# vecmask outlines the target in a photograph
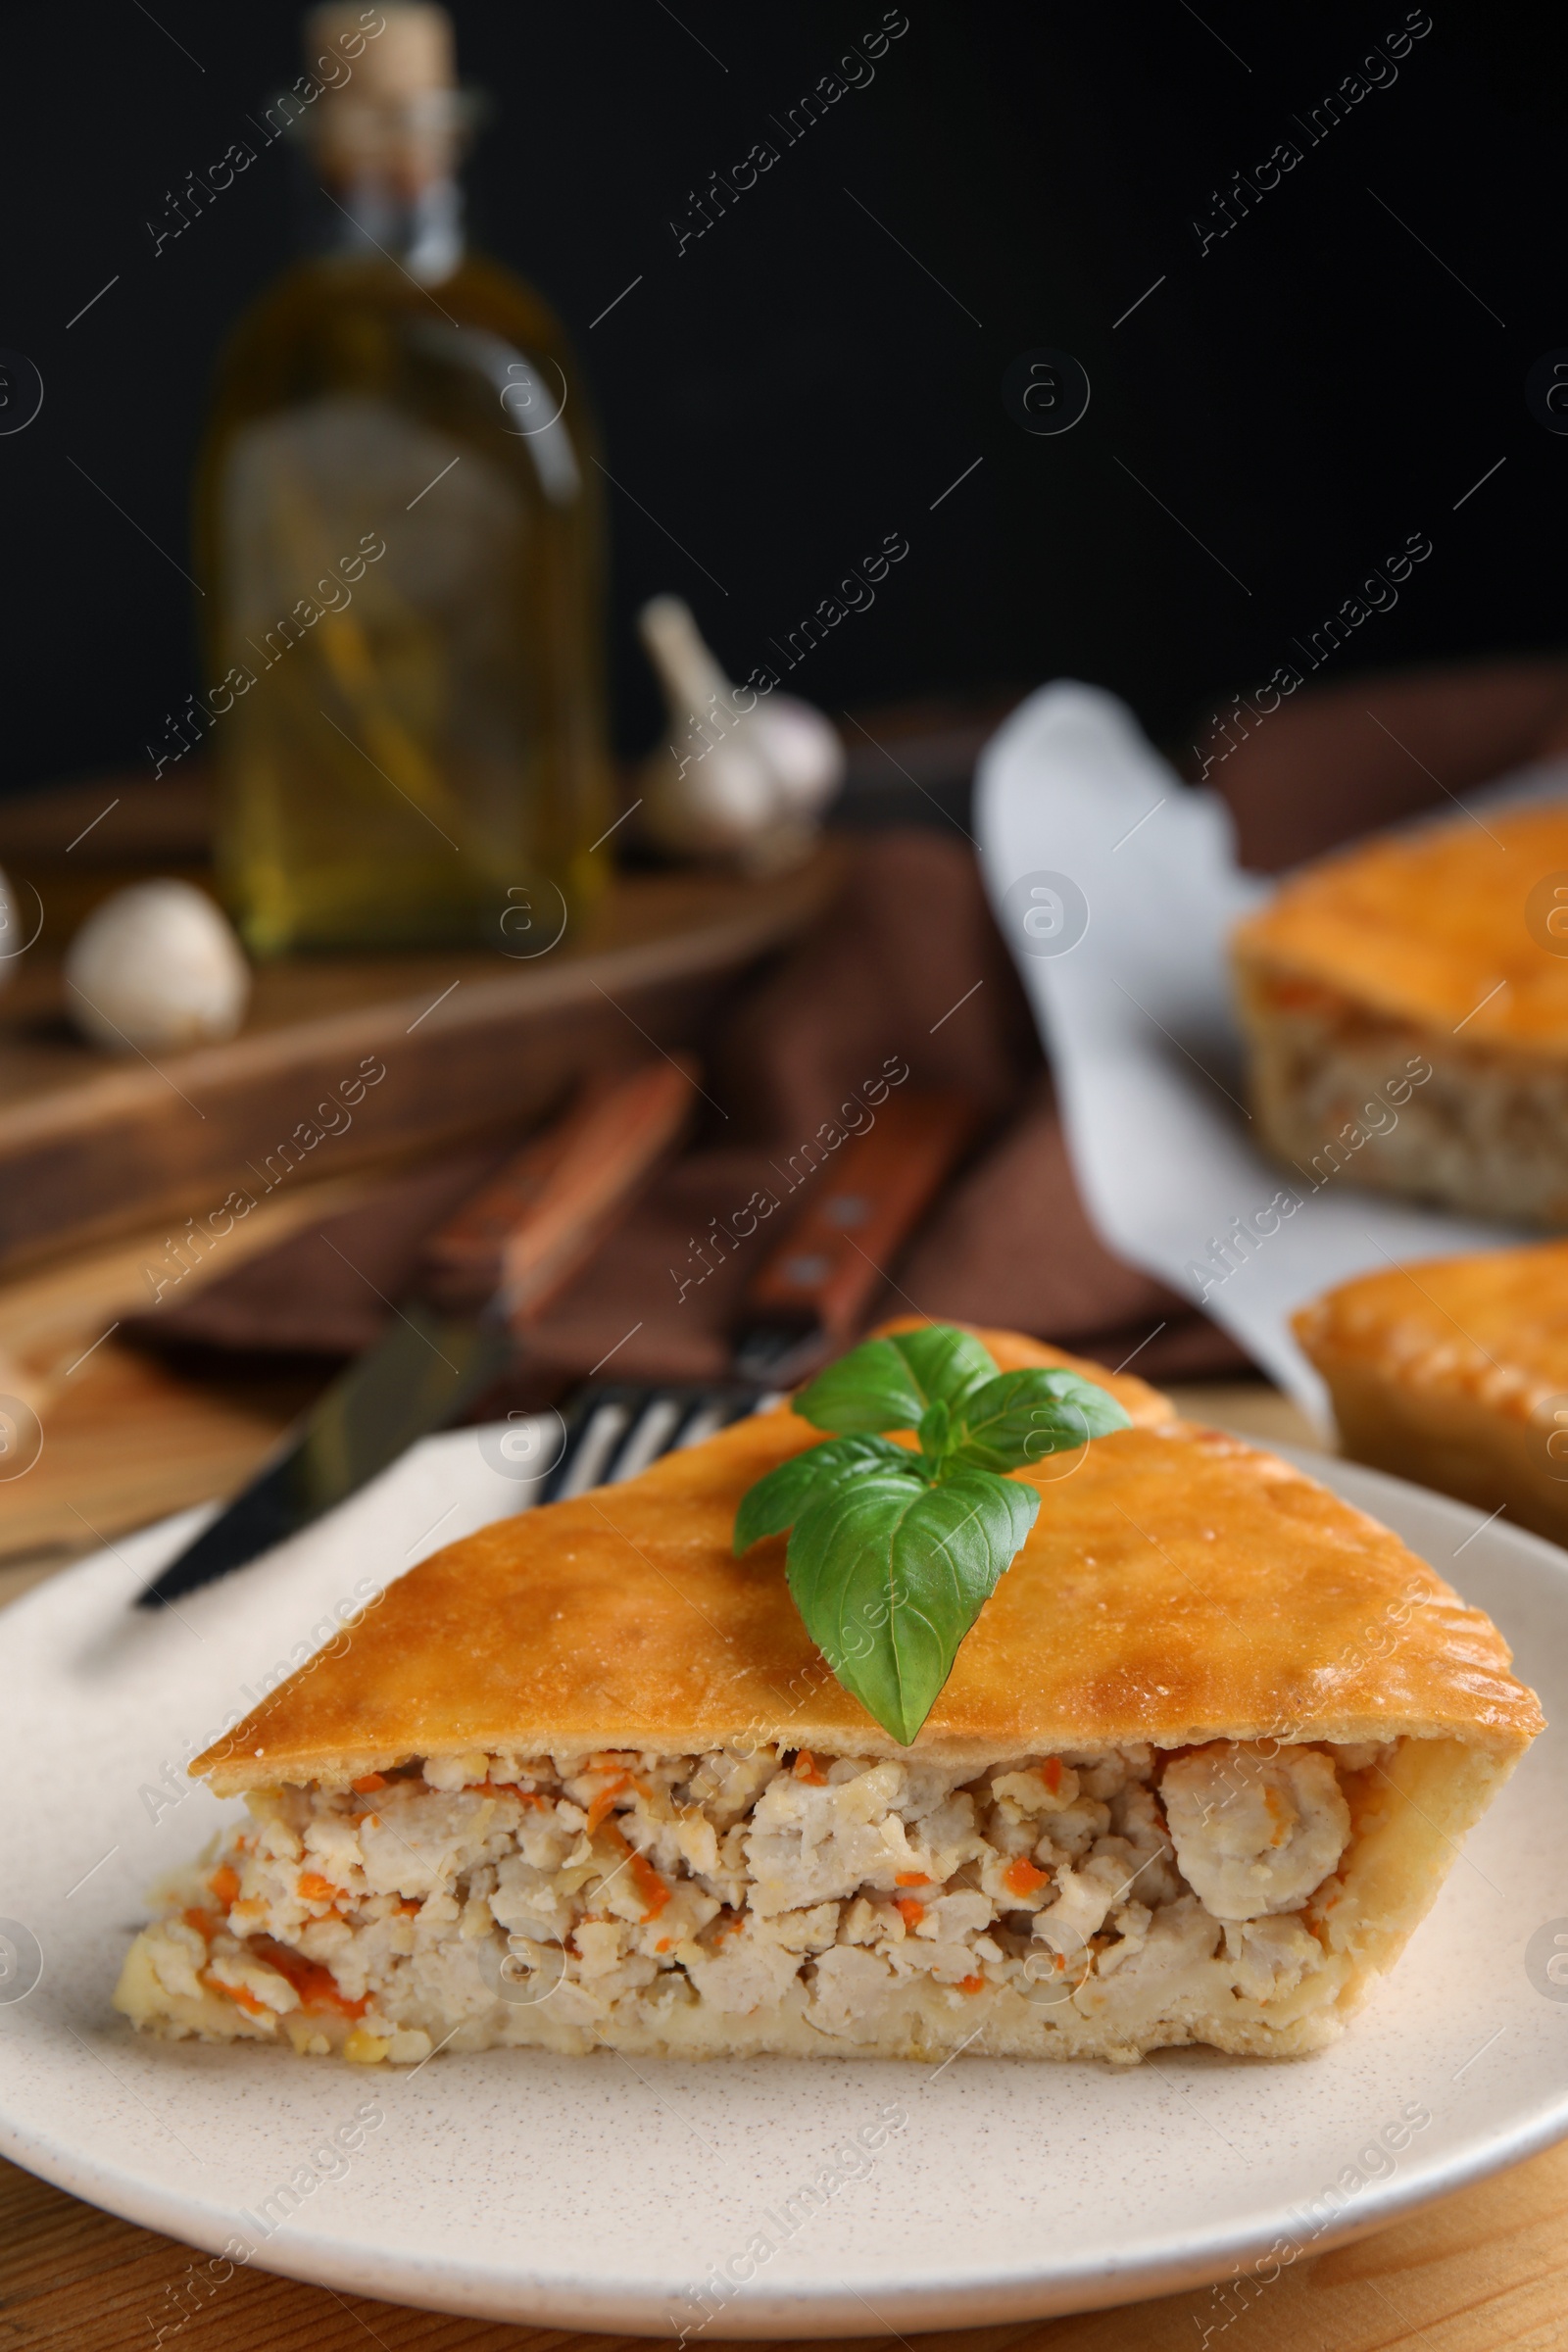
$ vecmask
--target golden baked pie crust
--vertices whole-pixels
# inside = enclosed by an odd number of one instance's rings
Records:
[[[1521,1524],[1561,1542],[1568,1539],[1568,1417],[1556,1418],[1568,1401],[1568,1241],[1548,1243],[1378,1270],[1340,1285],[1299,1311],[1293,1324],[1301,1346],[1330,1388],[1344,1446],[1353,1457],[1456,1495],[1490,1511],[1504,1508]]]
[[[1543,946],[1527,918],[1531,893],[1546,876],[1568,872],[1568,802],[1488,813],[1485,825],[1462,818],[1370,841],[1319,862],[1289,881],[1233,934],[1233,955],[1254,1016],[1274,1010],[1364,1008],[1383,1020],[1431,1034],[1447,1045],[1463,1021],[1460,1043],[1468,1053],[1491,1047],[1529,1056],[1568,1054],[1568,958]]]
[[[984,1608],[915,1746],[958,1761],[1147,1740],[1167,1746],[1217,1738],[1462,1742],[1505,1772],[1543,1723],[1534,1695],[1511,1677],[1502,1637],[1392,1534],[1282,1461],[1236,1440],[1175,1420],[1153,1390],[1012,1334],[981,1333],[1000,1364],[1072,1364],[1115,1390],[1140,1424],[1042,1465],[1043,1505],[1031,1538]],[[394,1583],[341,1649],[301,1669],[191,1767],[220,1794],[282,1782],[349,1779],[418,1756],[601,1747],[673,1753],[776,1740],[833,1756],[904,1753],[828,1673],[786,1590],[781,1538],[735,1561],[730,1550],[734,1509],[749,1484],[820,1435],[783,1406],[660,1462],[636,1480],[506,1519],[436,1553]]]

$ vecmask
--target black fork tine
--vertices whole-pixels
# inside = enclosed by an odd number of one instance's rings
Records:
[[[642,1410],[631,1418],[623,1437],[604,1474],[602,1484],[622,1484],[635,1476],[669,1449],[678,1429],[689,1416],[688,1407],[678,1396],[652,1390]]]
[[[580,1397],[577,1411],[568,1419],[566,1444],[562,1457],[542,1483],[537,1499],[542,1503],[566,1498],[600,1482],[603,1466],[623,1434],[629,1417],[629,1406],[607,1393]]]
[[[539,1502],[570,1498],[593,1487],[620,1483],[634,1477],[663,1455],[701,1442],[736,1420],[779,1401],[776,1395],[725,1383],[685,1386],[612,1384],[582,1389],[567,1409],[567,1440],[562,1457],[539,1487]]]
[[[709,1391],[695,1402],[665,1451],[683,1450],[706,1440],[733,1422],[781,1401],[777,1395]]]

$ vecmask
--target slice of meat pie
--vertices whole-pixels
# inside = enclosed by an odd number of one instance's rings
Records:
[[[1329,1386],[1344,1449],[1356,1459],[1457,1496],[1491,1512],[1505,1507],[1517,1523],[1568,1544],[1568,1241],[1380,1268],[1340,1285],[1301,1309],[1292,1321],[1301,1346]]]
[[[1499,811],[1371,840],[1301,871],[1239,928],[1232,943],[1240,1010],[1249,1045],[1252,1102],[1263,1143],[1309,1179],[1372,1185],[1491,1217],[1568,1226],[1568,802]]]
[[[1031,1535],[986,1602],[922,1731],[903,1747],[842,1688],[806,1633],[785,1581],[782,1537],[733,1557],[735,1509],[750,1485],[821,1435],[786,1407],[746,1422],[622,1485],[505,1520],[428,1559],[392,1586],[345,1649],[293,1677],[194,1767],[220,1794],[243,1794],[248,1816],[176,1886],[128,1953],[116,2000],[137,2024],[171,2035],[264,2038],[368,2063],[505,2045],[679,2055],[1097,2056],[1124,2063],[1170,2043],[1285,2056],[1326,2044],[1427,1910],[1464,1836],[1542,1725],[1497,1631],[1389,1532],[1269,1454],[1181,1421],[1143,1384],[1076,1364],[1118,1396],[1134,1424],[1029,1472],[1043,1498]],[[1003,1369],[1075,1361],[1007,1334],[981,1334]]]

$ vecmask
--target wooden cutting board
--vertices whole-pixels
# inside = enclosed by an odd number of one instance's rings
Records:
[[[843,872],[843,852],[826,845],[793,873],[761,882],[703,871],[621,875],[581,933],[527,960],[495,951],[306,957],[260,969],[246,1028],[231,1042],[162,1058],[111,1057],[81,1042],[68,1024],[59,956],[92,888],[46,837],[64,824],[33,809],[30,830],[16,813],[0,823],[0,857],[9,860],[24,922],[44,924],[0,1004],[0,1266],[164,1217],[209,1224],[237,1189],[258,1204],[285,1183],[512,1126],[543,1111],[582,1071],[685,1043],[729,981],[751,962],[799,934],[826,906]],[[99,829],[115,858],[94,868],[99,884],[133,878],[134,837],[116,810]],[[188,870],[189,843],[156,830],[155,870]],[[61,797],[70,823],[101,789]]]

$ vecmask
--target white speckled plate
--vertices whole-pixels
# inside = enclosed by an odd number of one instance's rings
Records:
[[[226,1809],[199,1789],[170,1801],[182,1762],[341,1599],[517,1503],[468,1431],[429,1441],[334,1517],[264,1563],[156,1617],[127,1609],[129,1594],[189,1534],[195,1514],[134,1538],[45,1584],[0,1618],[0,1914],[14,1923],[0,1946],[0,2149],[73,2192],[220,2256],[210,2275],[220,2296],[237,2239],[261,2266],[341,2289],[501,2319],[610,2330],[750,2336],[873,2333],[1011,2321],[1204,2285],[1242,2265],[1266,2285],[1285,2263],[1361,2232],[1568,2134],[1568,1554],[1458,1505],[1359,1468],[1306,1455],[1302,1465],[1389,1523],[1497,1618],[1555,1722],[1473,1838],[1403,1961],[1336,2048],[1290,2065],[1171,2051],[1133,2071],[964,2058],[942,2068],[850,2060],[683,2064],[505,2053],[434,2060],[411,2075],[297,2060],[286,2052],[142,2041],[108,2005],[147,1882],[203,1843]]]

